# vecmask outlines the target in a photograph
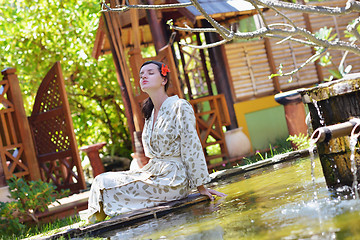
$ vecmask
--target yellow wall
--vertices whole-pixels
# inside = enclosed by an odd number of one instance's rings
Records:
[[[234,104],[234,107],[237,120],[238,126],[243,128],[243,131],[248,137],[250,140],[250,135],[245,116],[245,114],[261,110],[267,109],[273,107],[279,106],[281,105],[274,100],[274,95],[270,95],[272,96],[268,96],[261,98],[260,98],[253,100],[245,101],[237,103]]]

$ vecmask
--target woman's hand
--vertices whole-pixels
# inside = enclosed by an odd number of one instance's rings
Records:
[[[203,186],[205,185],[200,185],[202,186],[198,186],[197,188],[200,194],[203,195],[208,196],[211,201],[213,201],[215,199],[213,195],[215,195],[221,197],[228,196],[225,194],[212,189],[208,189]]]

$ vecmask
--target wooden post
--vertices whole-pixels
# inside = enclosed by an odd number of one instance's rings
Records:
[[[159,50],[167,44],[166,36],[164,26],[165,25],[161,23],[162,19],[157,16],[157,12],[154,10],[146,10],[149,24],[152,33],[153,41],[157,54]],[[149,5],[153,5],[155,1],[151,0],[147,0],[147,1]],[[160,10],[158,13],[161,14]]]
[[[6,181],[4,170],[2,165],[0,161],[0,188],[4,186],[7,186]]]
[[[209,95],[213,95],[212,86],[211,87],[211,82],[208,71],[207,67],[206,62],[204,51],[203,49],[199,49],[199,51],[203,68],[206,81],[208,87],[208,91]],[[202,43],[200,38],[200,34],[199,33],[195,33],[197,40],[198,45],[200,46]]]
[[[235,113],[234,106],[233,107],[234,101],[232,96],[231,85],[230,86],[231,77],[229,71],[229,67],[227,61],[225,53],[224,46],[219,46],[208,49],[215,80],[218,92],[224,94],[229,112],[231,123],[228,128],[229,130],[237,128],[237,122]],[[206,41],[207,43],[211,43],[216,42],[219,40],[218,34],[214,33],[205,33]],[[210,27],[208,22],[203,21],[203,27]]]
[[[264,38],[265,48],[267,56],[270,69],[272,74],[276,74],[277,72],[275,64],[275,62],[274,58],[270,41],[268,38]],[[281,90],[278,77],[276,76],[272,78],[274,87],[276,92],[279,93]]]
[[[179,41],[178,43],[178,48],[180,55],[182,63],[182,66],[184,74],[185,82],[188,89],[188,93],[189,99],[193,99],[193,96],[191,88],[190,81],[189,77],[186,71],[186,67],[185,67],[186,65],[185,58],[180,46]]]
[[[106,171],[105,170],[105,169],[101,159],[99,155],[99,150],[103,148],[106,144],[106,142],[100,142],[102,143],[98,143],[87,146],[81,147],[80,150],[86,153],[89,159],[90,163],[92,167],[93,172],[93,176],[94,178],[98,175]]]
[[[20,136],[20,140],[23,145],[23,156],[22,161],[24,161],[29,170],[30,180],[37,180],[41,178],[38,164],[30,128],[24,108],[23,100],[19,83],[18,79],[15,73],[16,69],[12,68],[8,68],[4,70],[3,69],[2,74],[7,81],[8,79],[9,88],[7,96],[14,106],[14,116],[13,120],[16,125],[15,130],[18,136]]]
[[[130,95],[127,89],[123,74],[125,70],[122,68],[121,59],[123,57],[120,53],[118,43],[120,36],[119,34],[115,34],[115,28],[113,24],[114,19],[112,17],[111,13],[103,13],[103,17],[105,25],[106,33],[110,43],[110,46],[117,75],[117,79],[120,86],[123,101],[125,109],[125,114],[128,122],[129,132],[132,133],[135,131],[134,121],[133,114],[131,106]],[[131,135],[132,142],[134,146],[134,140],[132,134]]]

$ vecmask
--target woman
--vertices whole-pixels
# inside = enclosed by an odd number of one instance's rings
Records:
[[[168,75],[170,71],[166,65],[160,62],[148,61],[141,66],[140,73],[140,88],[149,95],[142,109],[145,119],[145,123],[142,135],[142,139],[145,155],[150,158],[149,163],[139,170],[120,172],[109,172],[99,175],[95,178],[91,188],[88,207],[90,221],[103,220],[106,216],[114,216],[137,209],[155,206],[165,202],[184,198],[188,195],[191,188],[196,187],[200,194],[208,196],[213,201],[213,195],[222,197],[227,195],[208,188],[203,185],[210,181],[206,163],[201,144],[197,134],[194,113],[192,107],[186,100],[180,99],[176,96],[169,97],[166,93],[169,84]]]

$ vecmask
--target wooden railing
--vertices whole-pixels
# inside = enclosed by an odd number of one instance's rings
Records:
[[[25,112],[20,88],[18,79],[15,73],[17,69],[9,68],[2,71],[3,78],[0,82],[0,155],[2,174],[0,171],[0,185],[2,186],[6,185],[5,181],[14,175],[18,177],[24,177],[30,180],[35,180],[40,179],[40,173],[35,154],[31,133]]]
[[[218,94],[220,95],[202,97],[197,99],[189,100],[194,109],[197,125],[197,130],[205,155],[209,170],[227,163],[228,161],[228,152],[226,144],[223,130],[223,126],[227,126],[230,125],[230,120],[229,113],[227,107],[225,98],[223,94]],[[208,148],[212,146],[215,147],[215,145],[220,148],[220,152],[217,154],[209,154],[209,150]]]
[[[54,183],[58,190],[65,189],[69,189],[73,192],[77,192],[81,189],[85,189],[85,184],[83,172],[74,133],[70,111],[60,65],[58,61],[48,73],[42,82],[37,93],[32,115],[28,119],[25,113],[23,101],[18,79],[13,68],[6,69],[2,71],[3,78],[0,83],[0,186],[6,186],[5,181],[13,176],[24,177],[29,180],[41,180]]]

